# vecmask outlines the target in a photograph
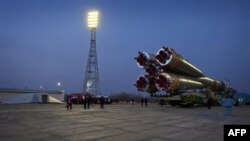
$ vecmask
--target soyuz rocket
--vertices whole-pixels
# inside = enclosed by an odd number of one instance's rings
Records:
[[[192,90],[199,89],[208,88],[213,91],[225,91],[228,87],[226,83],[222,81],[216,80],[208,77],[203,74],[201,70],[196,67],[180,55],[176,53],[174,49],[166,47],[162,47],[156,54],[152,54],[144,52],[138,52],[138,56],[134,58],[139,68],[144,68],[147,74],[139,76],[135,84],[134,84],[138,91],[144,91],[153,94],[159,91],[164,91],[171,94],[175,94],[179,91]]]

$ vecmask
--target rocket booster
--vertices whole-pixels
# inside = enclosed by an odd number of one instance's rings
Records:
[[[133,84],[137,87],[138,91],[145,91],[149,93],[154,93],[158,91],[156,87],[155,86],[155,78],[147,75],[144,76],[143,75],[139,76],[136,82],[136,84]]]
[[[163,72],[165,73],[161,73],[157,79],[156,77],[155,84],[156,88],[160,91],[175,92],[173,91],[181,90],[198,89],[204,88],[204,85],[200,82],[196,80],[196,78],[188,76],[181,75],[172,73],[167,73]]]
[[[214,91],[223,91],[227,89],[228,87],[226,83],[222,81],[215,80],[208,77],[200,77],[196,79],[198,80],[196,81],[198,81],[204,84],[204,86],[209,88]]]
[[[145,91],[150,93],[154,93],[158,91],[174,92],[178,91],[196,89],[209,88],[214,91],[224,91],[229,87],[224,82],[212,79],[208,77],[204,76],[201,70],[200,70],[181,56],[175,52],[175,50],[170,48],[162,47],[155,55],[144,52],[138,52],[138,56],[134,58],[139,68],[145,69],[147,75],[141,75],[138,79],[134,85],[137,87],[138,91]]]
[[[139,76],[138,80],[137,80],[135,85],[139,91],[145,91],[150,93],[154,93],[158,91],[174,92],[180,90],[200,89],[205,88],[209,88],[214,91],[222,91],[226,89],[226,85],[224,82],[216,80],[206,77],[201,77],[197,78],[189,76],[182,75],[171,73],[167,72],[169,73],[163,72],[165,73],[161,73],[157,78],[150,76],[147,75],[143,76]]]
[[[183,75],[187,75],[195,77],[200,77],[204,76],[201,70],[200,70],[185,59],[178,54],[172,49],[171,48],[167,48],[163,47],[164,48],[160,49],[156,55],[156,59],[158,63],[162,66],[164,70],[167,70],[172,72],[179,73]]]
[[[138,67],[141,68],[147,68],[148,65],[154,63],[152,62],[156,62],[154,54],[150,54],[145,52],[140,52],[139,50],[138,55],[138,56],[134,58],[136,60],[137,64]]]
[[[178,54],[173,50],[173,49],[164,47],[160,49],[156,55],[147,53],[145,52],[138,52],[138,56],[136,57],[135,57],[137,64],[139,68],[144,68],[146,71],[150,76],[155,75],[157,75],[157,70],[161,70],[173,72],[182,74],[183,75],[187,75],[196,77],[200,77],[204,76],[202,72],[196,67]]]
[[[156,60],[155,57],[155,55],[154,54],[150,54],[145,52],[138,52],[138,56],[136,57],[135,58],[136,62],[138,67],[141,68],[145,69],[148,75],[153,76],[157,75],[157,70],[159,69],[159,65]]]

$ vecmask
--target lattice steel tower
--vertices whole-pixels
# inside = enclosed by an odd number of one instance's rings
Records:
[[[98,66],[97,56],[96,45],[96,29],[98,25],[98,12],[96,11],[92,12],[89,12],[88,15],[88,26],[91,30],[91,34],[90,47],[88,56],[88,60],[86,69],[84,83],[83,90],[85,93],[89,93],[95,95],[101,94],[100,93],[99,75]]]

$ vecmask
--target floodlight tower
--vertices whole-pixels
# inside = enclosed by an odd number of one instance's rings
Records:
[[[97,54],[96,49],[96,29],[98,25],[98,18],[99,14],[98,11],[88,12],[88,20],[87,18],[88,25],[89,29],[90,27],[91,32],[90,49],[89,48],[88,60],[85,75],[83,90],[83,92],[91,94],[96,95],[100,94],[99,75],[98,68]]]

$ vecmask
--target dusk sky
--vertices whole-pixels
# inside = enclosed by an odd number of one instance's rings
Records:
[[[143,69],[138,68],[134,59],[138,51],[144,51],[155,54],[162,46],[167,46],[175,49],[180,54],[201,70],[205,75],[218,80],[230,79],[231,86],[241,92],[250,93],[250,0],[0,0],[0,88],[27,88],[38,89],[41,85],[46,89],[64,89],[66,93],[81,92],[83,89],[83,85],[87,60],[90,44],[90,30],[88,29],[86,20],[88,11],[93,10],[98,10],[100,14],[100,25],[97,30],[97,50],[101,90],[102,94],[107,94],[121,92],[137,92],[137,90],[133,85],[139,75],[146,74]],[[57,81],[62,83],[61,88],[56,87]]]

